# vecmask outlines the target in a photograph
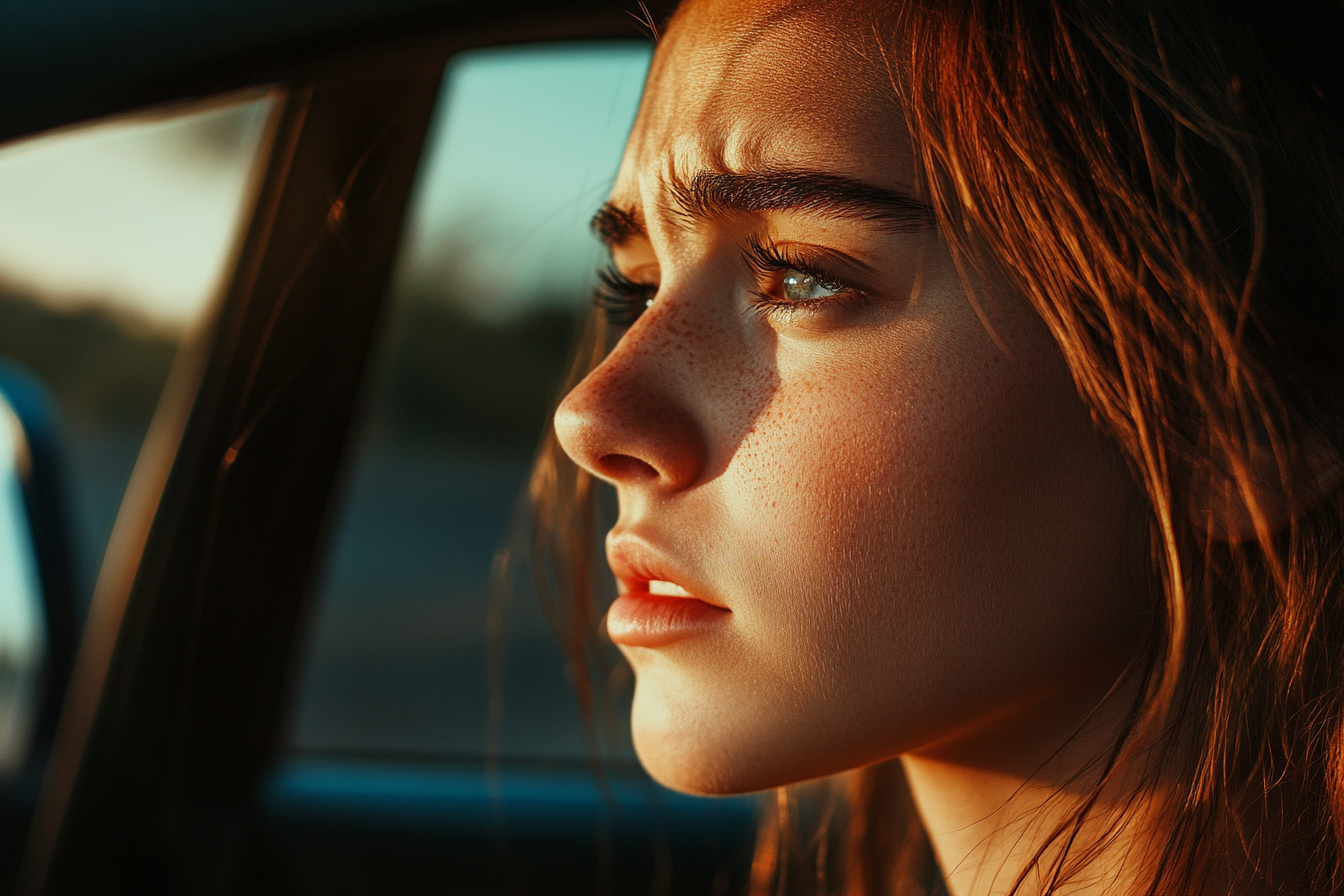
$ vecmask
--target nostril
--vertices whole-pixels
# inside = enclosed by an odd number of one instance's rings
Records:
[[[653,466],[646,462],[630,455],[614,453],[604,455],[598,459],[597,465],[601,474],[615,481],[642,481],[655,480],[659,477],[659,473]]]

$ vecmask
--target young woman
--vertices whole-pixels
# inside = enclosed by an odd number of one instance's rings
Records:
[[[760,891],[1015,893],[1323,893],[1344,890],[1344,613],[1341,602],[1344,454],[1344,97],[1326,51],[1343,35],[1333,0],[1278,7],[1199,0],[908,0],[899,3],[691,0],[663,34],[613,194],[594,224],[612,251],[592,340],[556,417],[552,447],[533,478],[543,546],[577,646],[597,626],[587,561],[594,479],[614,484],[621,512],[605,548],[620,591],[604,626],[636,672],[632,733],[642,763],[667,786],[705,795],[777,788],[838,775],[848,799],[832,826],[789,857],[794,799],[781,790],[778,816],[763,827],[753,885]]]

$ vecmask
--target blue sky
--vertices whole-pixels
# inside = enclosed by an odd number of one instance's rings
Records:
[[[597,48],[581,45],[494,50],[463,54],[449,70],[430,140],[429,165],[423,170],[408,223],[407,247],[398,276],[405,285],[437,284],[440,292],[451,292],[473,312],[487,318],[506,318],[545,296],[582,301],[604,253],[588,231],[588,222],[609,192],[638,103],[652,48],[645,42],[621,42]]]

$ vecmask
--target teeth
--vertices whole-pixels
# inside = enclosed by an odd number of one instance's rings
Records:
[[[660,580],[648,581],[648,592],[655,595],[685,597],[691,597],[692,595],[682,587],[674,583]]]

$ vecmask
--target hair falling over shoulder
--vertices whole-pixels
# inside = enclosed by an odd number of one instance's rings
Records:
[[[1344,39],[1343,12],[1330,0],[1279,5],[1181,0],[908,0],[867,14],[887,63],[940,231],[966,270],[1006,277],[1033,305],[1057,341],[1098,429],[1117,442],[1146,498],[1156,625],[1138,669],[1142,692],[1119,744],[1097,760],[1097,780],[1019,878],[1047,893],[1084,872],[1090,857],[1069,848],[1084,823],[1096,823],[1097,795],[1121,760],[1141,757],[1146,777],[1180,782],[1169,839],[1160,845],[1152,893],[1202,892],[1216,878],[1232,893],[1344,893],[1344,257],[1344,70],[1313,55],[1331,34]],[[938,875],[896,759],[828,782],[782,791],[761,825],[751,884],[754,893],[918,893],[938,890]],[[599,699],[590,682],[612,661],[594,641],[601,616],[591,594],[595,485],[549,436],[532,479],[538,584],[571,655],[581,702],[590,715]],[[595,315],[570,384],[602,360],[613,337]],[[1125,779],[1139,802],[1146,781]]]

